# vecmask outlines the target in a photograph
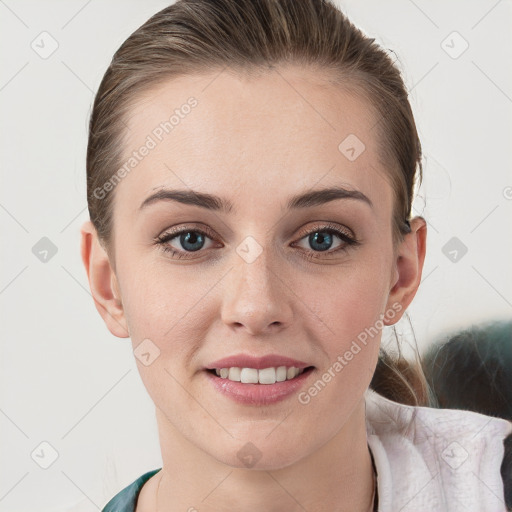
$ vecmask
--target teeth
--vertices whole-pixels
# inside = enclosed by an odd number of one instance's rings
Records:
[[[285,381],[287,377],[287,371],[286,366],[281,366],[276,368],[276,381],[278,382]],[[301,372],[302,373],[303,369]]]
[[[243,368],[236,367],[216,369],[215,371],[218,377],[242,383],[265,384],[273,384],[277,382],[281,382],[286,380],[290,380],[303,373],[304,369],[300,369],[293,367],[280,366],[276,368],[272,367],[263,369]]]
[[[240,368],[234,367],[233,367],[229,369],[229,371],[228,376],[229,380],[241,382],[241,372]],[[221,374],[222,376],[222,371]]]
[[[298,370],[294,367],[291,367],[287,369],[287,380],[288,380],[292,378],[297,375],[295,372],[295,370]]]

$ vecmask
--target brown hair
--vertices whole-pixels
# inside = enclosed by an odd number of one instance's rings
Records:
[[[386,167],[395,196],[393,215],[393,240],[395,249],[410,228],[409,223],[416,177],[422,180],[421,147],[406,89],[400,73],[387,53],[351,23],[337,7],[327,0],[179,0],[154,15],[128,37],[114,55],[96,94],[90,121],[87,155],[87,193],[90,218],[97,231],[99,239],[113,261],[113,218],[114,192],[104,193],[103,185],[113,178],[121,163],[126,132],[125,122],[131,107],[142,94],[163,82],[181,75],[221,70],[228,67],[242,73],[288,63],[324,70],[337,84],[364,96],[378,113],[376,124],[381,158]],[[427,400],[424,378],[419,367],[408,364],[405,359],[395,360],[382,350],[371,387],[385,396],[404,403],[425,404]],[[408,369],[402,368],[404,361]]]

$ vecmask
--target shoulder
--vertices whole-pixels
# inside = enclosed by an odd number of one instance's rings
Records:
[[[368,442],[374,456],[378,473],[379,501],[384,500],[383,510],[404,510],[433,509],[444,509],[448,505],[450,510],[505,510],[505,503],[512,508],[512,422],[466,410],[444,409],[408,406],[388,400],[372,390],[368,390],[366,397],[366,414]]]
[[[139,495],[144,484],[161,469],[161,468],[147,472],[142,475],[129,485],[123,489],[108,502],[102,510],[102,512],[135,512],[135,509]]]

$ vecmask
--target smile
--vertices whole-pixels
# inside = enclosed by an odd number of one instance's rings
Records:
[[[224,368],[212,370],[218,376],[223,379],[227,379],[231,381],[244,383],[247,384],[274,384],[277,382],[281,382],[294,379],[299,375],[303,373],[306,369],[293,367],[280,366],[278,367],[272,367],[261,369],[233,367],[229,368]]]
[[[303,368],[281,366],[260,369],[235,367],[216,369],[205,369],[204,373],[216,391],[228,398],[243,405],[262,406],[273,404],[294,396],[306,383],[315,370],[314,366]],[[281,380],[286,374],[285,380]]]

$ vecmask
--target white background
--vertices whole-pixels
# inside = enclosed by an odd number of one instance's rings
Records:
[[[143,473],[161,466],[153,406],[139,378],[129,340],[112,337],[95,309],[80,256],[79,228],[88,217],[86,206],[85,159],[88,120],[94,94],[115,50],[133,30],[169,2],[124,0],[22,1],[0,0],[0,44],[2,59],[0,98],[2,108],[0,222],[2,237],[0,284],[1,331],[0,378],[0,421],[1,435],[0,511],[99,511],[112,496]],[[428,220],[428,249],[421,286],[409,311],[418,344],[422,350],[445,333],[474,323],[510,318],[512,306],[512,178],[511,171],[512,54],[511,1],[369,1],[353,0],[340,3],[354,23],[396,54],[406,82],[424,151],[424,184],[415,202],[415,212]],[[59,46],[51,56],[43,60],[30,46],[43,30],[49,32]],[[30,456],[44,440],[58,451],[58,459],[47,469],[42,469]],[[469,48],[456,59],[447,54],[441,43],[455,30],[468,42]],[[468,253],[453,263],[441,250],[453,236],[467,245]],[[31,251],[42,237],[50,238],[58,252],[44,264]],[[450,38],[445,42],[458,50],[463,40]]]

